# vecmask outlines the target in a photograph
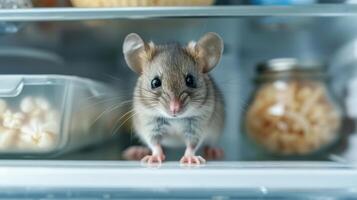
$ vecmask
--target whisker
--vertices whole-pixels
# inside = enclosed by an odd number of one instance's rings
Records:
[[[101,94],[97,95],[98,94],[87,97],[83,99],[82,100],[82,101],[87,100],[89,100],[101,97],[102,96],[109,96],[106,94]]]
[[[107,99],[101,100],[92,104],[89,104],[79,109],[81,110],[86,109],[90,107],[91,107],[104,103],[114,101],[121,98],[122,97],[111,97],[113,98],[109,98]],[[121,101],[120,104],[129,103],[133,100],[128,100],[126,101]]]
[[[121,79],[120,77],[114,76],[110,74],[106,73],[104,73],[100,75],[103,75],[112,79],[113,80],[117,81],[121,81],[126,80],[126,78],[124,79],[125,78]]]
[[[108,77],[113,79],[114,80],[122,81],[123,80],[118,77],[113,76],[109,74],[105,73],[104,75],[108,76]]]
[[[114,135],[113,132],[114,129],[120,121],[120,120],[134,111],[134,109],[132,109],[122,115],[119,119],[116,120],[113,126],[113,129],[111,130],[111,134]]]
[[[197,98],[197,100],[193,100],[191,99],[190,103],[194,104],[192,105],[200,106],[201,108],[210,107],[212,103],[215,103],[215,100],[212,99],[206,100],[206,103],[202,105],[200,104],[204,101],[202,99],[198,100]],[[238,101],[237,103],[239,108],[238,108],[240,112],[245,112],[247,109],[249,105],[249,102],[247,101]]]
[[[100,114],[98,116],[91,124],[92,127],[103,115],[104,117],[104,114],[109,113],[115,110],[120,108],[120,107],[124,105],[120,105],[122,104],[116,105],[114,104],[115,106],[112,105],[107,108]]]
[[[135,100],[142,102],[146,104],[148,104],[153,103],[159,101],[158,99],[144,98],[135,98]]]
[[[135,99],[143,99],[152,100],[156,100],[159,98],[153,97],[146,97],[134,96]]]
[[[123,121],[119,126],[120,127],[116,127],[113,131],[112,129],[112,135],[114,135],[127,121],[134,117],[137,113],[135,113],[133,114]],[[117,121],[117,123],[116,124],[120,122],[120,121],[121,120]]]
[[[119,121],[129,114],[135,111],[133,110],[135,109],[132,109],[128,111],[121,116],[116,122]]]

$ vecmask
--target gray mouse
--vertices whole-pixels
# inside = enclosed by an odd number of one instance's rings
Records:
[[[202,144],[214,145],[223,131],[225,114],[222,94],[208,73],[219,63],[223,50],[223,41],[217,33],[208,32],[196,42],[189,42],[186,46],[182,46],[177,43],[157,45],[152,42],[145,42],[137,33],[132,33],[126,36],[123,46],[123,51],[126,63],[130,68],[139,75],[134,92],[133,101],[133,108],[134,112],[133,121],[134,130],[141,140],[149,147],[150,152],[144,148],[132,148],[128,154],[144,154],[141,162],[150,163],[160,163],[166,158],[162,146],[173,147],[186,146],[184,154],[180,162],[187,164],[201,164],[206,162],[204,158],[195,153]],[[218,149],[207,149],[214,154],[222,154]]]

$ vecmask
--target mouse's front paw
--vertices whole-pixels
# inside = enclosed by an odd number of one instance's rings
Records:
[[[190,155],[185,155],[181,158],[180,163],[183,164],[190,164],[188,165],[194,164],[198,165],[203,164],[206,162],[205,159],[200,156]]]
[[[165,161],[165,155],[163,154],[156,154],[154,155],[148,155],[144,157],[141,161],[142,163],[153,164],[161,164],[164,159]]]

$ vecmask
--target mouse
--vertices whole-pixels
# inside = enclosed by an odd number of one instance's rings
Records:
[[[199,40],[188,42],[185,46],[177,43],[156,44],[152,41],[146,42],[137,33],[130,33],[125,37],[123,45],[123,52],[126,63],[131,70],[135,72],[138,76],[133,96],[133,127],[134,131],[141,141],[148,147],[149,151],[142,147],[131,149],[126,153],[141,159],[142,162],[150,164],[157,163],[161,164],[165,159],[163,148],[185,147],[180,163],[185,164],[203,164],[207,161],[201,156],[197,154],[197,150],[203,145],[214,146],[218,141],[223,131],[225,115],[223,95],[209,73],[220,61],[224,47],[223,39],[217,33],[207,32]],[[222,155],[221,150],[205,148],[205,152],[217,155]]]

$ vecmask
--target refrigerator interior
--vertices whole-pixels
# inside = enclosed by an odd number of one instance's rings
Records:
[[[0,74],[56,74],[80,76],[104,82],[113,85],[120,95],[121,102],[116,99],[107,99],[114,106],[132,98],[132,93],[137,75],[128,68],[123,60],[122,47],[123,39],[128,33],[137,32],[147,41],[151,40],[157,43],[177,41],[183,44],[198,39],[206,32],[215,32],[221,35],[224,40],[225,49],[220,63],[211,73],[214,79],[223,93],[227,110],[225,129],[219,144],[226,154],[223,161],[208,162],[205,166],[195,169],[185,169],[180,167],[178,161],[185,149],[166,149],[168,161],[159,169],[151,169],[141,166],[139,162],[126,161],[121,158],[122,151],[131,145],[141,144],[129,128],[123,127],[123,123],[116,122],[111,129],[113,136],[108,142],[103,142],[54,157],[38,158],[24,158],[12,157],[1,160],[0,175],[5,178],[0,179],[0,187],[5,188],[0,196],[17,198],[24,197],[46,197],[129,198],[164,198],[168,197],[182,199],[188,196],[200,198],[225,199],[233,199],[238,197],[275,199],[289,196],[296,199],[304,197],[317,198],[348,199],[356,195],[357,172],[355,168],[357,157],[357,141],[354,126],[355,121],[344,114],[340,140],[326,151],[312,156],[296,157],[281,157],[258,151],[247,142],[242,125],[243,115],[247,108],[253,91],[256,65],[260,62],[268,59],[286,57],[318,60],[327,64],[330,78],[328,82],[344,113],[346,112],[345,97],[346,84],[354,76],[345,71],[336,61],[336,56],[341,49],[353,41],[357,34],[357,7],[353,5],[317,5],[284,7],[274,6],[260,7],[248,6],[206,7],[194,9],[178,8],[104,9],[64,8],[58,9],[0,10],[1,29],[0,42]],[[7,26],[15,26],[19,29],[14,32],[8,31]],[[25,187],[30,188],[26,193],[18,192]],[[124,109],[130,109],[129,105],[122,104]],[[352,52],[350,57],[346,54],[346,60],[354,56]],[[300,189],[303,193],[293,193]]]

